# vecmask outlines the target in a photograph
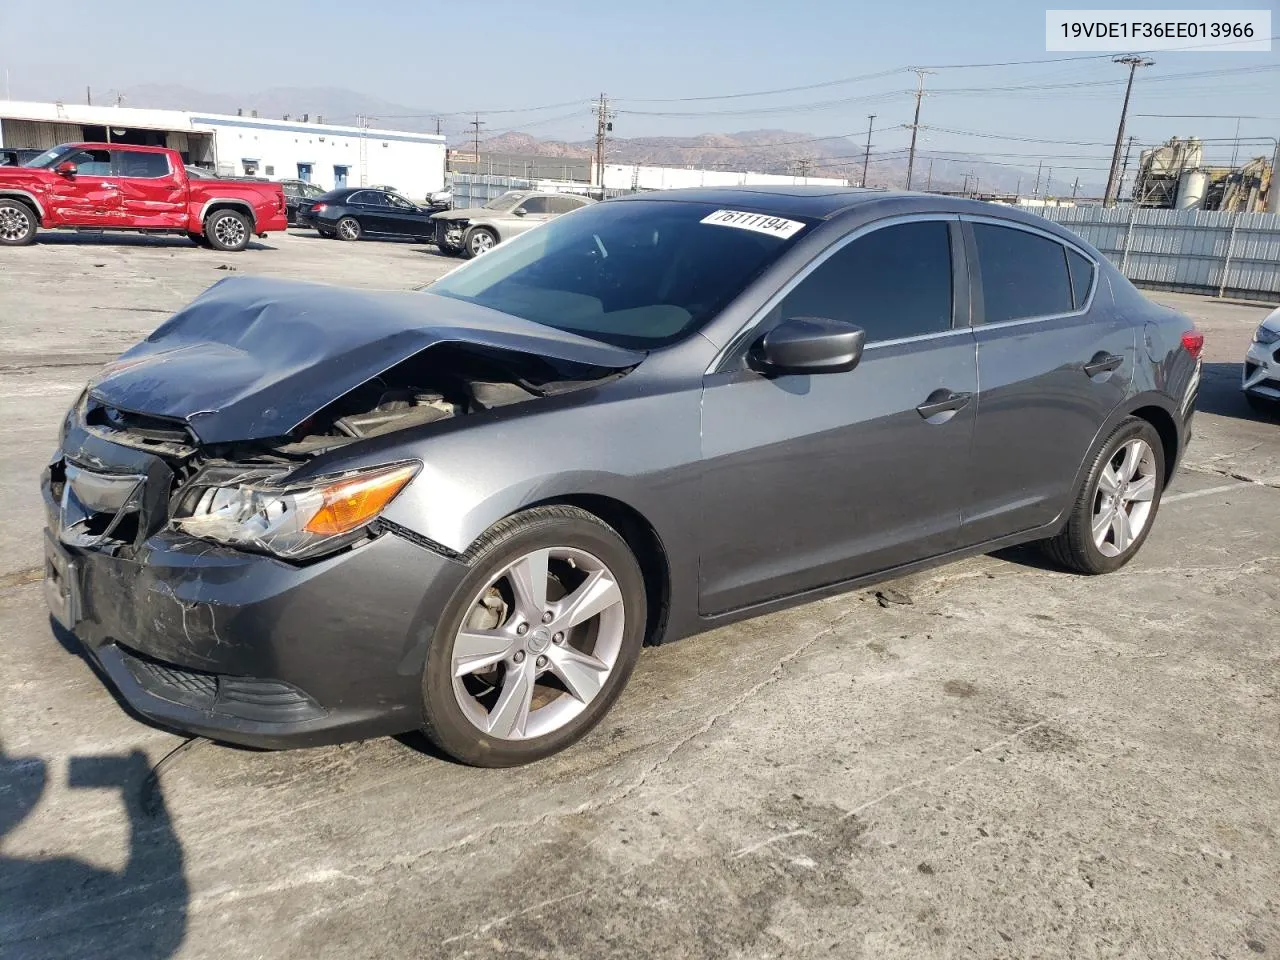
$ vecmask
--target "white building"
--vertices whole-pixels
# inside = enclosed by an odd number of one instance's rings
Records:
[[[215,170],[220,175],[306,180],[327,189],[348,185],[388,185],[414,199],[444,188],[445,139],[438,135],[298,121],[180,111],[0,100],[0,148],[47,148],[65,142],[86,141],[165,146],[178,151],[188,163]]]

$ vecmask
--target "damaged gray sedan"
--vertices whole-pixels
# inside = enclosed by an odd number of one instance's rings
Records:
[[[1114,571],[1140,549],[1189,434],[1203,341],[1186,318],[1147,302],[1100,254],[1060,228],[1015,210],[932,196],[792,188],[678,191],[595,204],[512,240],[417,293],[366,293],[264,278],[221,281],[95,377],[67,415],[42,487],[47,514],[46,593],[55,620],[77,636],[100,671],[138,713],[166,727],[262,748],[317,744],[422,729],[442,750],[468,763],[495,766],[533,761],[575,742],[603,717],[623,689],[642,647],[935,563],[1020,542],[1044,541],[1055,560],[1082,573]]]

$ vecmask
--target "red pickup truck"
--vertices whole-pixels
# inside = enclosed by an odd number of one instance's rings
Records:
[[[287,229],[285,198],[279,183],[190,178],[178,152],[165,148],[103,143],[74,143],[57,146],[19,167],[0,167],[0,245],[18,246],[34,242],[38,227],[184,234],[198,244],[225,251],[244,250],[253,236]]]

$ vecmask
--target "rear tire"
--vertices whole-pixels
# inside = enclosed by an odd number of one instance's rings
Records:
[[[620,535],[593,514],[564,504],[524,510],[495,524],[468,552],[471,567],[438,619],[427,654],[423,681],[424,733],[438,748],[464,763],[486,767],[510,766],[537,761],[575,743],[603,718],[625,686],[644,642],[647,606],[644,580],[635,557]]]
[[[214,249],[226,252],[238,252],[244,250],[248,245],[251,235],[250,226],[246,216],[234,210],[224,209],[215,211],[206,218],[204,224],[205,231],[204,235],[210,246]]]
[[[38,218],[30,206],[20,200],[0,199],[0,245],[11,246],[20,246],[32,244],[35,240],[38,227]]]
[[[362,227],[359,221],[353,217],[348,216],[342,218],[337,222],[336,229],[336,235],[338,239],[346,241],[355,241],[360,239],[363,233]]]
[[[1053,561],[1074,572],[1092,574],[1113,572],[1129,562],[1142,546],[1154,523],[1163,491],[1165,475],[1165,455],[1159,434],[1147,420],[1128,416],[1115,429],[1096,454],[1070,512],[1066,526],[1056,537],[1041,542],[1042,549]]]

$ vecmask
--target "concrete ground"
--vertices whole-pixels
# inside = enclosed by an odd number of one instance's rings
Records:
[[[1240,358],[1265,308],[1169,294],[1155,297],[1194,314],[1208,337],[1206,377],[1196,437],[1141,556],[1117,575],[1086,579],[1047,568],[1026,551],[979,558],[894,582],[887,606],[864,590],[647,651],[617,708],[580,746],[532,767],[494,772],[465,768],[435,757],[412,736],[295,752],[255,753],[200,742],[147,772],[184,741],[132,719],[51,630],[42,599],[37,481],[63,411],[90,373],[232,267],[239,271],[405,289],[437,276],[453,263],[413,244],[338,244],[297,232],[240,255],[217,254],[165,239],[52,236],[35,247],[0,251],[0,502],[8,518],[0,536],[0,958],[599,957],[1172,957],[1225,958],[1280,954],[1280,575],[1280,425],[1253,416],[1236,392]]]

